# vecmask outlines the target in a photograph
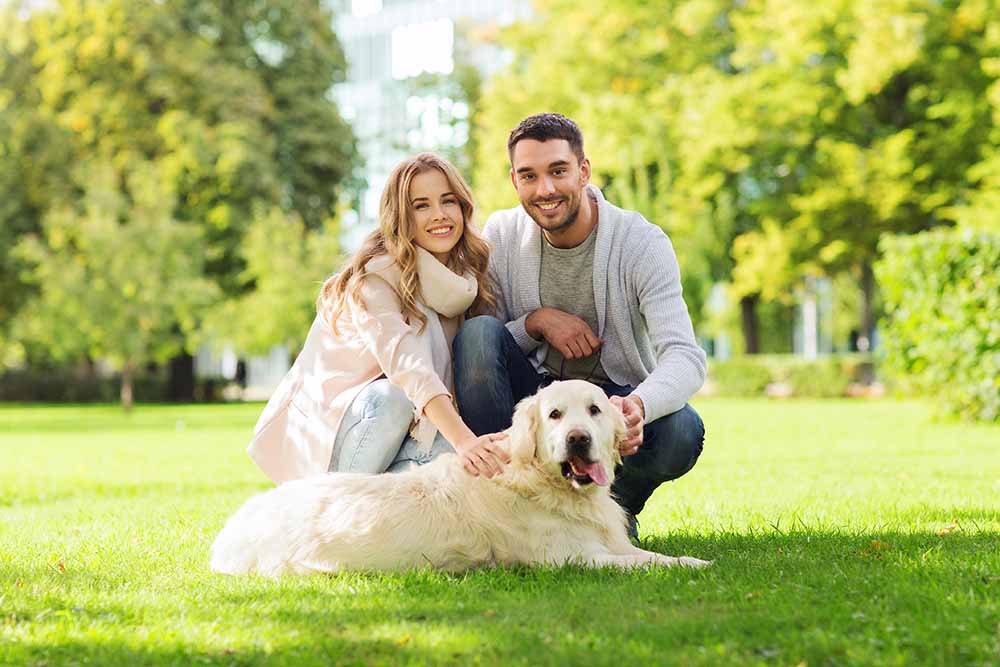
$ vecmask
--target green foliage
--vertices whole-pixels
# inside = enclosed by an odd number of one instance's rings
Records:
[[[151,169],[173,204],[161,213],[181,225],[197,227],[199,270],[220,288],[219,297],[238,298],[255,288],[255,271],[248,272],[243,244],[259,210],[280,210],[290,226],[318,231],[328,224],[344,183],[349,180],[357,159],[353,136],[329,95],[330,86],[343,77],[345,62],[328,12],[319,1],[281,0],[218,4],[196,0],[73,2],[38,3],[27,13],[8,3],[0,10],[0,200],[0,346],[8,338],[15,314],[33,299],[38,284],[52,284],[55,276],[35,276],[26,254],[10,252],[28,234],[50,243],[56,219],[77,208],[80,197],[93,188],[87,166],[108,163],[118,175],[117,196],[128,201],[134,175]],[[69,342],[57,342],[45,330],[61,328],[57,320],[47,327],[37,321],[41,315],[60,319],[50,300],[27,316],[37,323],[19,329],[22,345],[51,344],[55,355],[66,355]]]
[[[848,385],[852,383],[869,384],[876,378],[872,356],[864,354],[829,355],[813,360],[790,354],[759,354],[738,356],[726,361],[712,361],[709,366],[709,375],[716,394],[724,396],[743,397],[763,396],[768,385],[774,383],[786,384],[791,396],[802,398],[835,398],[844,396]]]
[[[300,219],[287,216],[273,207],[270,211],[257,211],[241,250],[247,267],[241,277],[247,282],[254,285],[254,289],[241,296],[228,301],[208,315],[201,335],[211,341],[228,341],[238,349],[253,353],[264,353],[274,344],[282,344],[293,350],[300,348],[316,314],[316,298],[323,280],[343,261],[338,240],[338,228],[335,220],[328,220],[326,227],[310,231]]]
[[[886,317],[883,323],[882,337],[886,355],[886,367],[903,378],[904,386],[933,398],[944,410],[967,418],[1000,422],[1000,251],[1000,233],[968,230],[937,230],[909,237],[885,237],[881,244],[884,259],[875,267],[886,303]]]
[[[838,357],[833,357],[794,365],[788,369],[787,380],[793,395],[797,397],[814,398],[835,398],[844,396],[846,390],[851,378]]]
[[[762,362],[759,355],[752,356],[741,356],[725,361],[713,361],[709,368],[709,376],[715,388],[715,393],[721,396],[746,397],[764,396],[766,386],[772,382],[772,372],[768,366]]]
[[[218,287],[203,277],[203,238],[199,227],[173,220],[174,196],[152,164],[132,167],[123,194],[120,188],[121,175],[107,164],[85,165],[89,184],[78,209],[69,207],[49,213],[43,223],[43,236],[26,236],[14,252],[32,267],[29,279],[39,294],[21,310],[14,330],[18,338],[42,342],[56,360],[70,360],[84,356],[106,359],[128,373],[146,361],[164,361],[184,348],[185,338],[195,329],[203,309],[218,301]]]
[[[942,3],[902,0],[878,4],[849,0],[808,6],[781,0],[753,4],[732,16],[739,43],[732,60],[738,69],[736,78],[756,78],[771,85],[757,89],[778,105],[755,122],[782,129],[778,138],[789,157],[780,171],[797,183],[783,195],[791,206],[784,214],[766,216],[761,230],[750,230],[734,248],[738,262],[736,278],[746,291],[778,294],[793,287],[801,275],[821,272],[833,276],[876,258],[878,237],[885,232],[910,233],[936,225],[950,216],[950,206],[967,199],[968,170],[979,161],[995,125],[987,92],[997,81],[986,66],[995,55],[994,33],[999,27],[996,3],[973,0]],[[786,96],[798,90],[797,104],[786,105]]]
[[[866,0],[729,2],[722,0],[657,0],[646,2],[577,3],[566,0],[541,0],[530,23],[510,28],[499,39],[516,54],[510,67],[486,85],[477,119],[481,138],[476,187],[486,211],[517,203],[509,183],[504,139],[520,118],[551,109],[576,118],[584,131],[596,181],[617,204],[638,210],[672,235],[684,274],[685,295],[699,329],[709,287],[716,282],[731,282],[734,297],[759,294],[761,301],[789,302],[804,277],[817,275],[861,277],[860,268],[875,260],[882,233],[912,233],[953,220],[982,227],[1000,224],[1000,12],[996,0],[891,0],[874,4]],[[857,308],[854,325],[838,323],[840,331],[856,330],[862,308]]]
[[[765,354],[791,354],[793,345],[792,333],[795,319],[795,310],[793,306],[782,301],[764,301],[757,307],[760,353]],[[739,304],[735,304],[737,311]]]

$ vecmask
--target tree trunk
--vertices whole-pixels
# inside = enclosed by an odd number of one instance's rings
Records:
[[[122,369],[120,395],[120,398],[123,409],[126,413],[130,412],[133,405],[133,368],[131,362],[126,362]]]
[[[740,302],[741,312],[742,331],[745,345],[745,354],[759,354],[760,350],[758,324],[756,314],[756,306],[759,300],[759,295],[750,295],[742,298]]]
[[[872,338],[875,324],[873,310],[874,284],[874,276],[870,261],[865,261],[861,267],[861,287],[862,293],[861,316],[861,332],[858,338],[857,347],[859,351],[866,352],[872,350]]]
[[[168,379],[165,399],[172,402],[193,402],[195,386],[194,367],[194,357],[186,353],[182,353],[170,359],[168,366]]]

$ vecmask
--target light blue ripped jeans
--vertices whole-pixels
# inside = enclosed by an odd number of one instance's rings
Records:
[[[329,472],[357,472],[368,473],[401,472],[415,466],[428,463],[441,454],[454,451],[449,442],[438,432],[429,451],[424,451],[416,440],[408,434],[413,415],[413,405],[402,390],[383,378],[372,382],[360,392],[344,415],[336,437],[329,468]]]

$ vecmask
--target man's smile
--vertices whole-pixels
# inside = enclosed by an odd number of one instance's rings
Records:
[[[546,213],[550,213],[556,211],[560,207],[564,200],[555,200],[557,201],[536,202],[536,206]]]

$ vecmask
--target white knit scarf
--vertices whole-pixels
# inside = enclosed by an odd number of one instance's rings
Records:
[[[445,318],[452,318],[465,312],[474,301],[478,291],[478,284],[474,275],[469,271],[460,277],[421,246],[416,246],[416,264],[419,280],[421,301]]]

